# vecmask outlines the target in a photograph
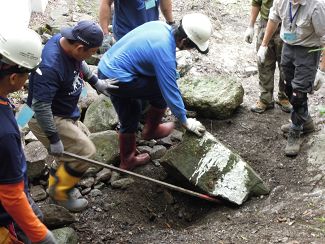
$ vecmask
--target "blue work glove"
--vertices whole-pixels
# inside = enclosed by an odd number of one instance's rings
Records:
[[[58,141],[50,144],[49,153],[50,154],[56,156],[61,156],[64,151],[64,147],[62,141],[60,140]]]
[[[99,92],[107,96],[109,96],[107,89],[117,89],[119,88],[116,84],[120,81],[113,79],[112,80],[108,79],[104,80],[98,79],[97,83],[94,86],[98,92]]]
[[[38,244],[58,244],[58,243],[55,239],[51,231],[48,231],[46,236],[45,239],[43,239],[42,241],[35,243]]]

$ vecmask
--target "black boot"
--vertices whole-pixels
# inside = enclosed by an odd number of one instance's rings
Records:
[[[288,136],[287,143],[285,150],[286,157],[287,156],[294,156],[298,155],[298,154],[300,150],[300,137],[301,131],[299,130],[295,130],[291,128],[290,128]]]

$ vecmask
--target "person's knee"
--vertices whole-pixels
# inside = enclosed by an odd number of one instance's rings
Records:
[[[292,95],[290,99],[290,103],[292,104],[294,110],[297,111],[305,108],[307,104],[307,93],[305,93],[295,90],[293,90],[292,93]]]
[[[91,140],[87,138],[88,140],[83,141],[80,145],[80,149],[81,149],[79,153],[80,156],[88,158],[92,157],[96,152],[96,148],[94,144]]]

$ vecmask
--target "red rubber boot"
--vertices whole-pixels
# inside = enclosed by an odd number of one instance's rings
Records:
[[[161,123],[161,120],[165,113],[166,109],[162,109],[156,108],[151,106],[147,113],[145,124],[144,128],[142,132],[142,137],[144,140],[157,139],[166,137],[171,133],[174,128],[174,124],[173,122]]]
[[[127,170],[131,170],[138,166],[140,166],[146,164],[150,161],[150,157],[148,153],[144,153],[142,154],[136,155],[136,134],[134,133],[119,133],[120,158],[120,168],[123,169]]]

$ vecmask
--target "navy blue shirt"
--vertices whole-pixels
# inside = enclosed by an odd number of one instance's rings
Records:
[[[57,34],[48,41],[45,46],[42,53],[42,61],[39,68],[42,72],[42,76],[35,72],[31,74],[30,79],[28,99],[27,104],[31,107],[33,97],[34,98],[43,102],[52,103],[52,111],[53,115],[62,117],[75,119],[81,116],[77,105],[83,86],[83,74],[81,68],[83,63],[72,58],[65,53],[60,44],[61,34]]]
[[[16,122],[11,106],[9,104],[8,100],[4,98],[0,98],[0,153],[0,184],[11,184],[18,183],[24,180],[25,182],[25,191],[27,194],[27,167],[26,162],[21,143],[21,139],[19,129]],[[4,226],[9,224],[12,220],[10,216],[6,212],[0,202],[0,226]]]
[[[159,0],[114,0],[114,6],[113,27],[113,31],[115,39],[118,40],[126,34],[135,28],[145,23],[150,21],[154,21],[159,19]]]

